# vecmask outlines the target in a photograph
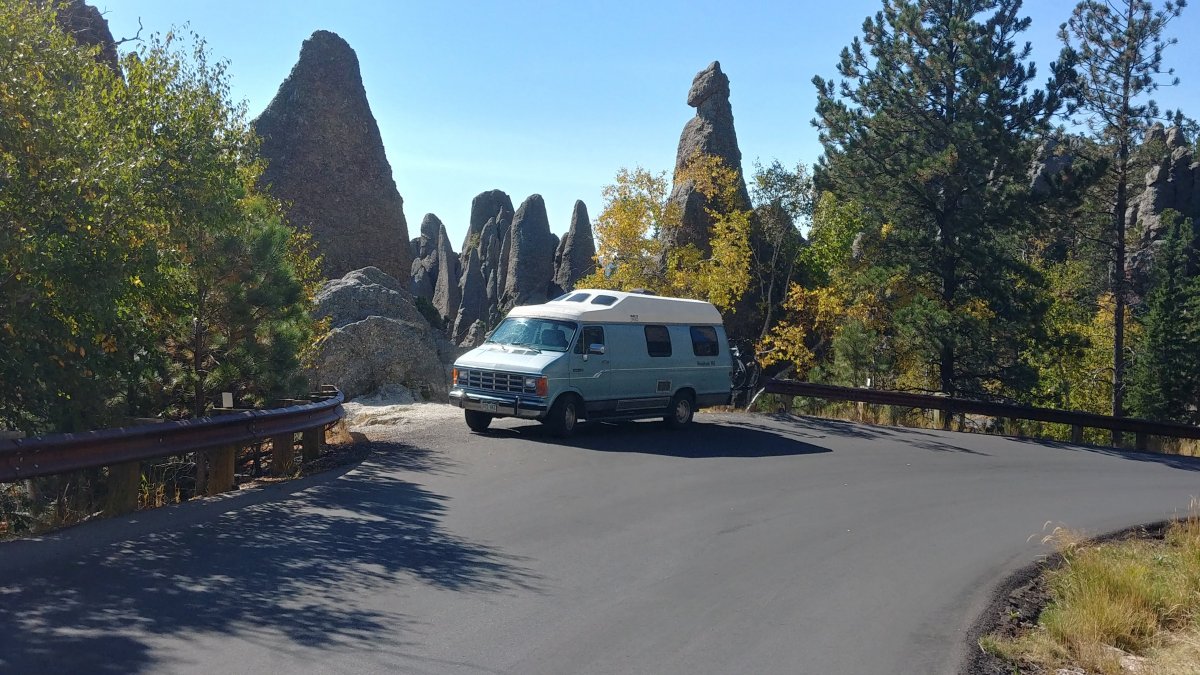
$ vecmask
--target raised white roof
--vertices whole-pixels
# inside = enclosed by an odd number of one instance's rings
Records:
[[[511,317],[533,317],[554,318],[586,322],[676,324],[713,325],[722,323],[721,315],[714,305],[704,301],[598,289],[577,289],[555,300],[542,304],[516,307],[507,315]],[[610,305],[596,303],[597,299],[616,298]],[[581,296],[587,296],[582,300],[569,300]]]

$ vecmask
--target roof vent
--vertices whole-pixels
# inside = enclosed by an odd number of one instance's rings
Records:
[[[643,288],[636,288],[631,290],[627,292],[632,294],[651,295],[655,295],[655,294]]]

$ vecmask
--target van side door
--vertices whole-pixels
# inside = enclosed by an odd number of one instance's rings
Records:
[[[605,410],[612,391],[612,374],[610,356],[604,327],[599,325],[584,325],[580,331],[570,355],[570,378],[572,386],[584,397],[586,410],[592,412]]]

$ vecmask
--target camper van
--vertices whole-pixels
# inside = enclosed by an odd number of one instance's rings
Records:
[[[557,436],[570,436],[579,420],[662,418],[672,429],[688,425],[696,408],[729,404],[731,357],[719,310],[708,302],[651,295],[647,293],[578,289],[544,304],[515,307],[480,346],[461,356],[453,367],[450,403],[463,409],[468,427],[482,433],[496,417],[518,417],[544,421]]]

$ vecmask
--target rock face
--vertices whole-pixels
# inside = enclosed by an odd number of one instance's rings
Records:
[[[311,230],[323,257],[323,272],[332,279],[366,266],[376,266],[394,278],[408,278],[412,261],[402,199],[397,190],[377,126],[363,88],[356,54],[342,38],[329,31],[317,31],[301,46],[300,58],[268,107],[253,124],[262,139],[261,153],[269,162],[261,182],[288,206],[289,219],[295,226]]]
[[[460,257],[460,309],[451,326],[450,337],[457,344],[478,344],[488,327],[493,326],[500,318],[500,299],[505,290],[511,246],[510,234],[514,212],[511,197],[500,190],[491,190],[477,195],[472,202],[468,230]],[[468,341],[468,335],[477,323],[472,339]]]
[[[310,379],[313,383],[334,383],[350,398],[374,394],[391,386],[399,385],[428,399],[441,400],[448,391],[448,381],[443,361],[454,356],[438,343],[430,326],[414,307],[411,298],[398,280],[374,267],[354,271],[339,279],[327,282],[318,294],[316,316],[330,316],[333,328],[322,343]]]
[[[437,255],[439,238],[442,225],[434,214],[426,214],[420,225],[420,236],[409,243],[413,258],[411,269],[411,279],[410,290],[413,296],[425,298],[432,301],[434,289],[438,271],[438,259]]]
[[[85,46],[99,46],[100,50],[97,56],[97,60],[119,74],[120,70],[116,43],[106,21],[98,9],[81,0],[69,0],[60,5],[56,18],[58,25],[67,33],[73,35],[77,42]]]
[[[555,254],[554,265],[554,283],[562,291],[572,290],[580,279],[594,271],[596,263],[594,259],[596,254],[595,243],[586,207],[582,201],[576,201],[573,211],[569,230],[562,239]]]
[[[1139,238],[1131,249],[1127,267],[1135,294],[1142,295],[1148,290],[1154,259],[1168,231],[1161,215],[1168,209],[1176,211],[1184,218],[1193,218],[1194,222],[1200,222],[1200,165],[1193,157],[1192,149],[1178,128],[1165,129],[1160,125],[1155,125],[1146,136],[1145,143],[1152,148],[1164,148],[1165,156],[1146,173],[1144,190],[1130,202],[1126,217],[1127,231]]]
[[[554,273],[554,254],[558,244],[557,238],[551,232],[543,198],[535,193],[525,200],[515,214],[511,230],[511,241],[504,292],[500,299],[501,310],[506,311],[517,305],[535,304],[547,302]]]
[[[676,172],[680,172],[695,155],[704,154],[719,157],[728,166],[736,169],[741,173],[741,154],[737,141],[730,101],[729,79],[721,70],[719,62],[715,61],[696,75],[688,94],[687,105],[696,108],[696,114],[685,126],[680,138],[676,160]],[[683,181],[673,186],[670,202],[677,205],[681,212],[681,226],[674,231],[665,233],[664,242],[668,249],[687,244],[695,245],[708,252],[712,223],[705,210],[707,201],[692,181]],[[750,203],[744,179],[739,175],[741,198],[748,207]]]

